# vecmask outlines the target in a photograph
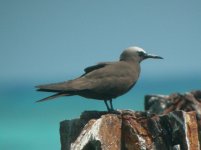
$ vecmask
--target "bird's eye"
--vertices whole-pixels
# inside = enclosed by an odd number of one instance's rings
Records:
[[[144,56],[144,52],[138,52],[138,53],[140,57]]]

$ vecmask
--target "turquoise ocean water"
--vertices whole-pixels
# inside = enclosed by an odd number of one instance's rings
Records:
[[[60,121],[67,119],[78,118],[82,111],[89,110],[104,110],[106,109],[103,102],[99,101],[89,100],[77,96],[71,97],[64,97],[57,100],[41,103],[35,103],[35,101],[49,95],[49,93],[36,92],[34,88],[35,83],[31,83],[27,84],[21,85],[16,85],[12,87],[1,86],[0,101],[0,150],[42,150],[46,149],[51,150],[56,150],[60,149],[60,145],[59,126]],[[190,79],[186,78],[168,79],[165,81],[158,79],[150,80],[152,79],[141,80],[137,83],[135,87],[128,93],[116,99],[113,103],[115,108],[122,109],[126,109],[143,110],[144,105],[143,100],[145,94],[169,94],[173,92],[182,92],[182,93],[196,89],[201,89],[201,77],[191,77]]]

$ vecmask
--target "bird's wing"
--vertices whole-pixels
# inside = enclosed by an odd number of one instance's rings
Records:
[[[110,65],[114,63],[115,62],[102,62],[95,65],[91,66],[90,66],[84,69],[85,73],[86,74],[92,71],[105,67],[106,65]]]
[[[37,90],[37,91],[52,92],[60,92],[65,90],[63,89],[67,86],[66,85],[68,82],[67,81],[65,82],[54,83],[41,85],[36,86]]]
[[[47,97],[37,101],[35,102],[41,102],[54,99],[62,96],[68,96],[68,94],[60,92],[61,93],[57,93],[53,95]]]
[[[90,82],[87,82],[86,79],[82,78],[78,78],[76,79],[67,81],[58,83],[47,84],[43,85],[36,86],[37,90],[37,91],[50,92],[62,92],[66,93],[71,94],[71,92],[79,91],[85,89],[87,88],[85,87],[90,87]]]
[[[83,90],[90,89],[94,87],[94,80],[91,80],[91,77],[87,78],[84,76],[89,73],[94,73],[95,76],[93,78],[97,77],[98,78],[99,71],[100,71],[99,69],[114,63],[115,62],[103,62],[105,63],[100,63],[96,65],[88,67],[85,69],[85,73],[80,77],[79,77],[76,79],[63,82],[58,83],[48,84],[36,86],[37,90],[37,91],[52,92],[64,92],[70,94],[74,92]],[[99,70],[98,73],[92,72],[96,70],[96,71]],[[93,74],[92,75],[93,77]]]

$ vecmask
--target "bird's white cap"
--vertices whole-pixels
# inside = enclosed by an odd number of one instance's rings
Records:
[[[136,46],[131,46],[133,47],[129,47],[124,50],[125,53],[125,51],[130,52],[141,52],[146,53],[146,51],[145,50],[141,48]]]
[[[129,47],[124,50],[120,56],[120,60],[130,60],[134,58],[135,58],[136,61],[141,61],[140,56],[139,58],[139,54],[140,52],[146,54],[146,53],[143,49],[139,47],[133,46],[134,47]]]

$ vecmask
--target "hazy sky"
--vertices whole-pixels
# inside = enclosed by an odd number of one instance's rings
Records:
[[[116,0],[53,0],[0,0],[0,81],[30,80],[34,81],[48,79],[62,80],[71,78],[81,74],[84,68],[97,62],[106,61],[118,60],[120,54],[124,48],[135,45],[144,48],[147,52],[157,54],[163,56],[164,60],[148,60],[142,64],[142,74],[146,77],[150,76],[164,78],[177,76],[179,77],[201,75],[201,1],[197,0],[192,1],[186,0],[171,0],[167,1],[155,0],[150,1],[144,0],[139,1],[135,0],[128,0],[124,1]]]
[[[5,150],[11,149],[20,150],[36,150],[45,149],[54,150],[60,148],[59,135],[59,121],[77,117],[85,110],[106,110],[103,102],[91,101],[76,96],[68,98],[59,98],[60,100],[47,103],[39,104],[34,103],[35,101],[50,95],[50,93],[36,92],[34,86],[39,84],[57,82],[74,78],[82,74],[85,67],[96,64],[97,62],[118,60],[121,53],[126,47],[133,46],[138,46],[144,48],[147,52],[159,55],[165,58],[164,60],[147,60],[142,63],[142,70],[140,79],[133,90],[114,101],[114,108],[125,109],[143,110],[143,98],[145,94],[169,94],[175,92],[184,92],[196,89],[200,89],[201,73],[201,0],[109,0],[0,0],[0,119],[1,117],[0,149]]]

